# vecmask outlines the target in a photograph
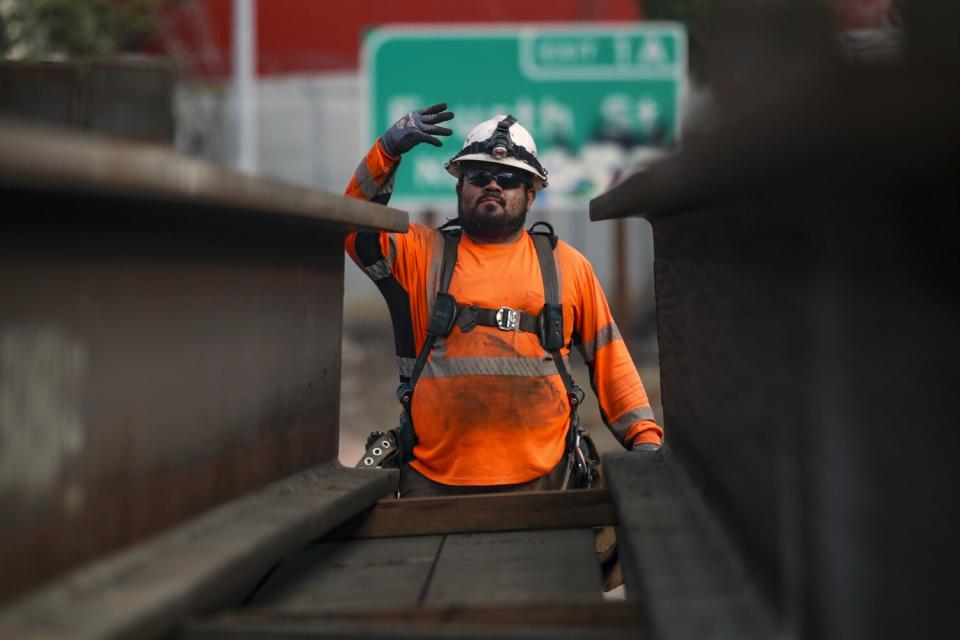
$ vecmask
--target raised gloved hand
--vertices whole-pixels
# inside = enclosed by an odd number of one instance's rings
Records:
[[[386,152],[392,156],[397,156],[405,153],[421,142],[426,142],[438,147],[442,146],[442,142],[434,136],[448,136],[452,134],[452,130],[435,124],[453,119],[454,113],[445,111],[447,103],[441,103],[420,110],[408,113],[391,126],[381,137],[381,142]]]
[[[652,443],[638,443],[633,445],[631,450],[634,452],[655,452],[660,449],[660,445]]]

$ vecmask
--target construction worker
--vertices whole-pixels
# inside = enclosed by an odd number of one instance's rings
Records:
[[[572,420],[583,394],[571,379],[565,363],[572,344],[578,346],[588,366],[604,422],[625,448],[647,452],[659,448],[664,431],[656,423],[638,373],[612,317],[603,292],[586,257],[553,235],[524,229],[525,217],[540,191],[548,186],[547,171],[538,163],[536,144],[528,131],[511,116],[499,115],[474,127],[461,149],[444,167],[456,180],[459,216],[439,230],[412,223],[407,233],[352,233],[346,240],[346,252],[369,275],[386,299],[392,318],[401,383],[397,394],[405,408],[399,432],[401,455],[400,496],[455,495],[491,491],[559,489],[570,485],[572,468],[584,466],[580,435]],[[358,167],[347,188],[347,196],[387,204],[402,155],[422,142],[438,146],[453,132],[439,124],[454,118],[443,103],[404,115],[377,140]],[[548,289],[557,304],[549,305]]]

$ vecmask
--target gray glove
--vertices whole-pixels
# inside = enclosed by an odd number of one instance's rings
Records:
[[[633,445],[631,450],[634,452],[655,452],[660,449],[660,445],[651,443],[639,443]]]
[[[401,118],[388,129],[381,137],[381,141],[384,148],[390,156],[397,156],[405,153],[421,142],[426,142],[435,146],[440,147],[443,143],[434,135],[447,136],[453,134],[451,129],[434,125],[453,119],[454,113],[445,111],[447,103],[442,103],[409,113]]]

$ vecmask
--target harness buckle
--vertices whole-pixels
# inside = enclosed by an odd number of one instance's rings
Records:
[[[395,394],[402,406],[406,408],[410,402],[412,394],[412,386],[408,383],[401,383],[397,388]]]
[[[519,324],[519,312],[506,306],[499,308],[496,314],[496,321],[499,329],[505,331],[517,331]]]

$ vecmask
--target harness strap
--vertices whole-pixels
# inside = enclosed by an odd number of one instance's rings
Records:
[[[414,430],[410,407],[415,386],[424,368],[438,334],[428,330],[428,333],[419,353],[408,382],[400,384],[396,393],[398,399],[403,407],[403,413],[401,417],[401,424],[397,434],[399,445],[398,453],[401,465],[406,461],[412,458],[412,452],[418,441]],[[447,295],[457,258],[457,254],[460,238],[460,232],[456,231],[442,232],[443,242],[443,253],[439,286],[437,294],[438,298]],[[436,306],[430,313],[435,313]]]
[[[559,286],[553,254],[556,238],[554,234],[538,233],[532,235],[540,266],[544,289],[545,303],[541,318],[542,333],[541,342],[553,359],[566,391],[570,405],[570,416],[567,440],[568,462],[561,489],[566,490],[569,485],[574,468],[578,463],[577,459],[580,452],[580,429],[577,411],[584,398],[584,393],[581,387],[575,384],[559,350],[563,343],[562,314],[559,298]],[[542,327],[552,319],[557,326]],[[581,460],[580,464],[586,467],[586,460]]]
[[[540,266],[546,305],[559,305],[559,288],[553,252],[551,237],[545,234],[540,233],[532,235]],[[581,398],[573,399],[577,394],[575,385],[562,357],[559,349],[548,349],[555,362],[568,396],[573,400],[571,409],[574,413],[582,397],[582,389],[580,393]]]
[[[443,254],[438,294],[446,294],[449,288],[457,258],[457,252],[460,239],[460,233],[443,233]],[[404,404],[408,404],[415,385],[424,367],[437,336],[432,333],[428,333],[414,366],[409,383],[409,396]]]
[[[539,334],[539,316],[531,316],[520,311],[504,307],[496,309],[465,305],[458,305],[458,311],[456,323],[462,332],[467,333],[473,330],[477,326],[495,327],[507,331],[520,331]]]

